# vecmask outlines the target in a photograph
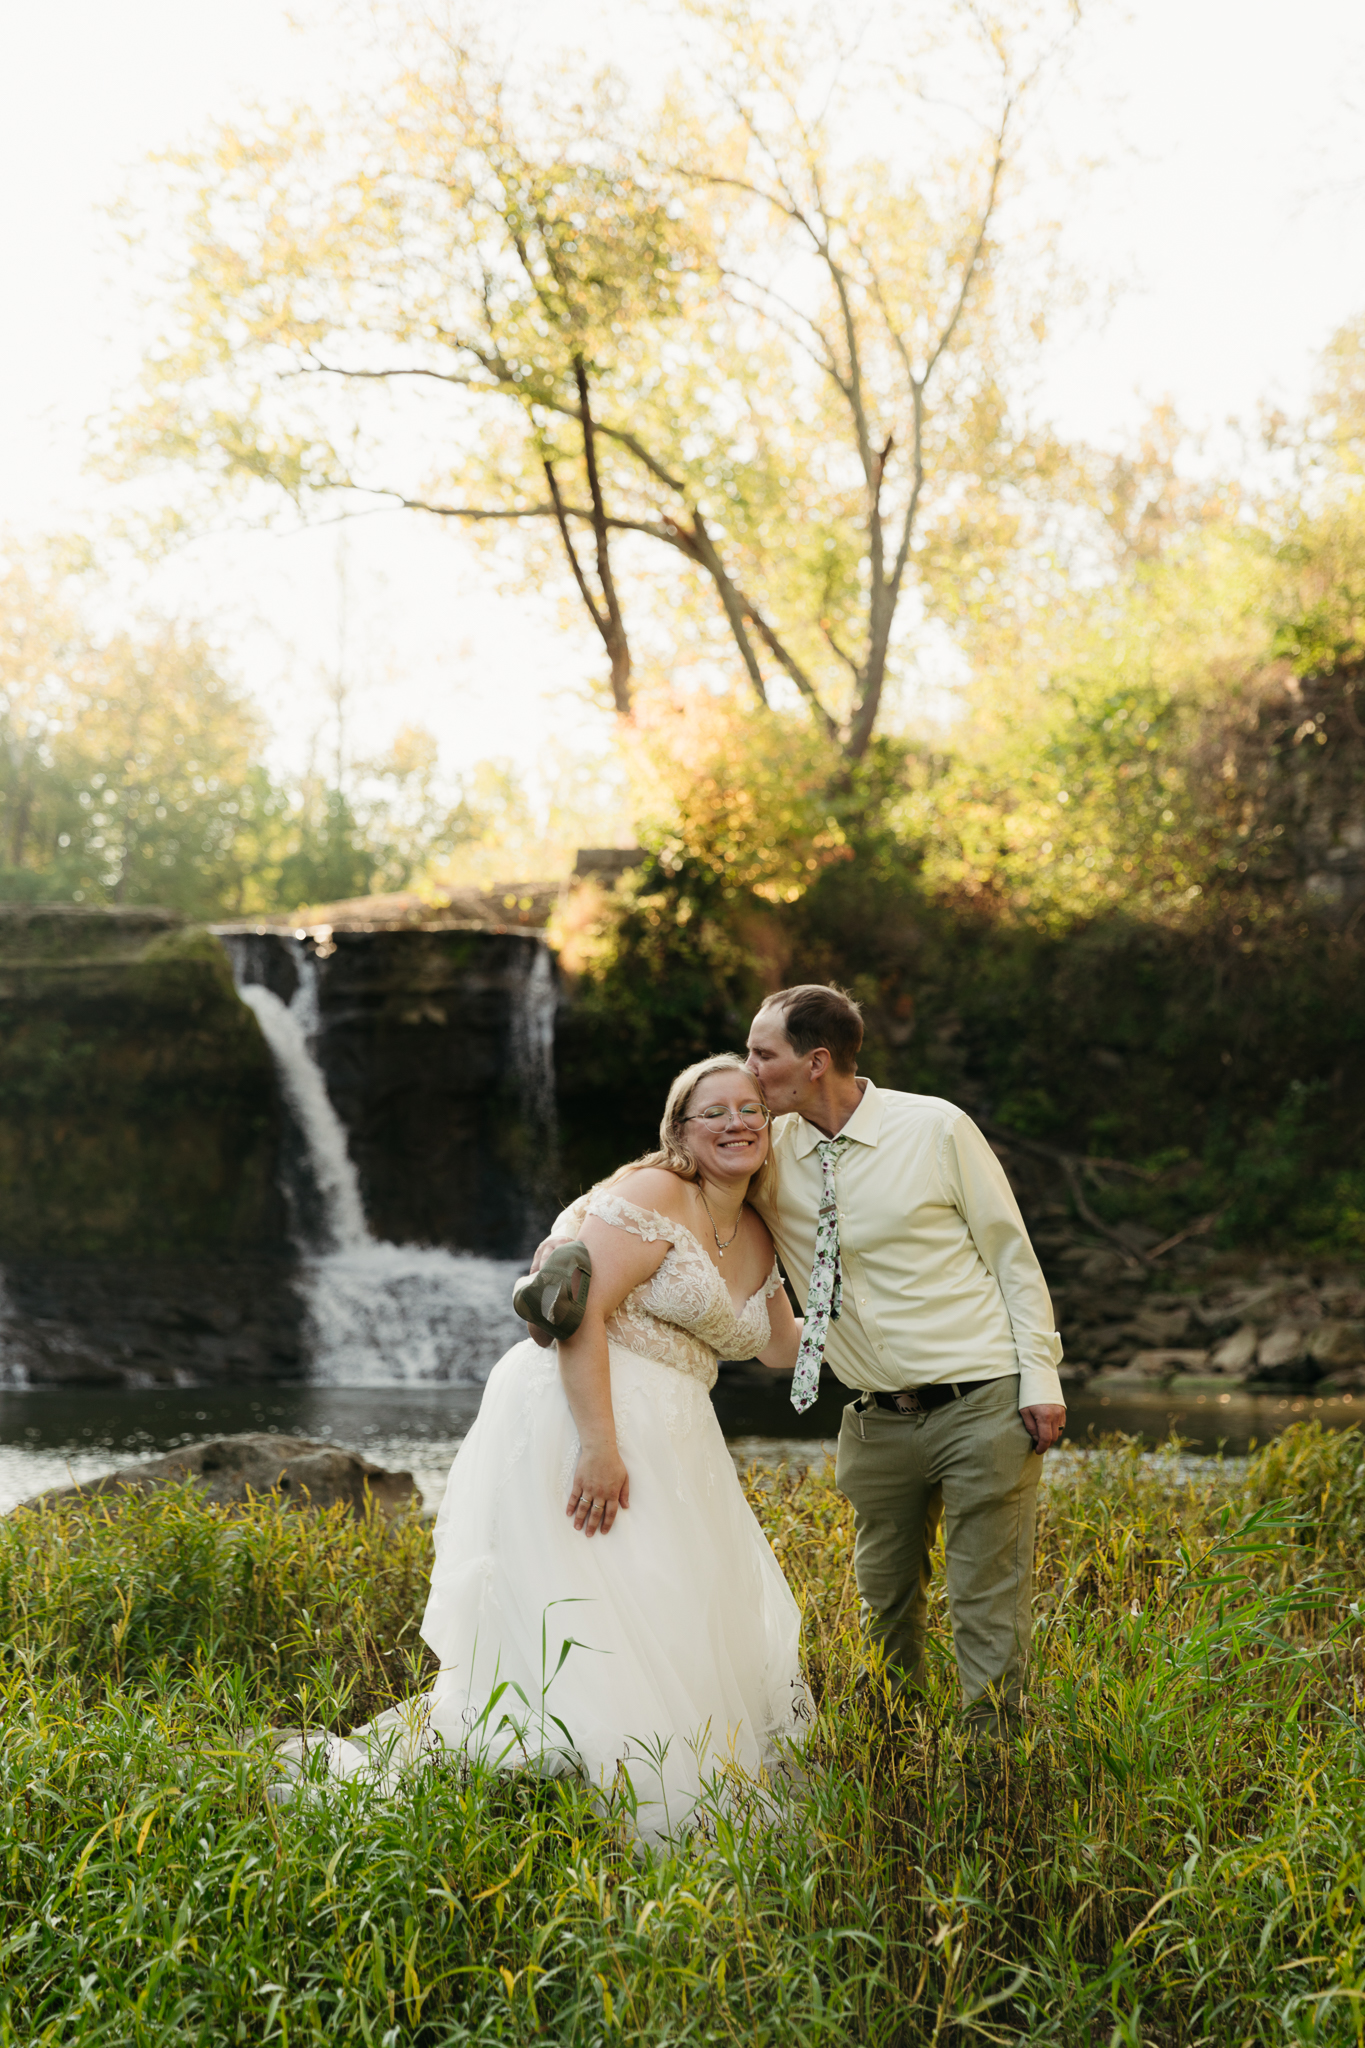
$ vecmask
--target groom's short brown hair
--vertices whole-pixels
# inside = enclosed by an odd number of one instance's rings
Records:
[[[857,1057],[865,1034],[860,1007],[848,993],[834,985],[808,984],[785,989],[765,999],[762,1008],[778,1010],[787,1036],[796,1054],[804,1056],[822,1047],[828,1051],[835,1070],[846,1075],[856,1072]]]

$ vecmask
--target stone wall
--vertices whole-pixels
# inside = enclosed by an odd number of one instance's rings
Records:
[[[236,996],[223,950],[211,936],[162,911],[0,906],[0,1262],[26,1256],[163,1257],[213,1251],[220,1254],[279,1252],[286,1230],[276,1178],[280,1122],[272,1063],[254,1019]]]
[[[294,1261],[276,1177],[282,1126],[272,1061],[253,1017],[237,997],[222,949],[210,935],[161,910],[0,906],[0,1378],[41,1387],[231,1383],[289,1378],[302,1372],[301,1306],[292,1285]]]
[[[295,1262],[287,1245],[259,1256],[241,1253],[179,1259],[16,1257],[5,1260],[0,1288],[0,1384],[45,1388],[269,1385],[303,1379],[306,1370],[303,1305],[295,1286]]]

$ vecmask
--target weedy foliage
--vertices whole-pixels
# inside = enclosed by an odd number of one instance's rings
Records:
[[[487,1775],[455,1761],[412,1775],[390,1799],[351,1784],[278,1808],[266,1796],[276,1726],[348,1726],[424,1681],[418,1636],[429,1536],[421,1523],[206,1508],[188,1491],[20,1511],[0,1525],[0,1602],[5,1738],[0,1755],[0,2044],[323,2044],[608,2043],[909,2044],[1333,2044],[1365,2041],[1365,1663],[1357,1591],[1365,1558],[1365,1471],[1360,1434],[1296,1428],[1241,1470],[1152,1459],[1123,1444],[1055,1461],[1045,1496],[1031,1730],[1004,1750],[973,1749],[954,1722],[951,1660],[940,1606],[928,1697],[903,1715],[877,1686],[861,1691],[849,1510],[826,1473],[751,1477],[752,1500],[805,1607],[807,1659],[820,1714],[803,1769],[765,1791],[735,1787],[671,1855],[640,1854],[621,1806],[569,1781]]]

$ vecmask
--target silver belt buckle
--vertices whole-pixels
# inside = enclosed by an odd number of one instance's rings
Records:
[[[918,1415],[926,1412],[918,1394],[912,1390],[905,1389],[896,1391],[892,1396],[898,1412],[910,1415]]]

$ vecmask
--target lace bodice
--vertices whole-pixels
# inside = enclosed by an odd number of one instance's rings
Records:
[[[581,1197],[555,1221],[554,1234],[577,1233],[590,1213],[651,1243],[666,1237],[671,1248],[654,1274],[628,1295],[606,1326],[608,1337],[637,1353],[685,1373],[709,1389],[715,1383],[719,1358],[747,1359],[756,1355],[767,1346],[770,1335],[767,1301],[782,1285],[776,1261],[764,1286],[736,1312],[722,1276],[690,1228],[659,1213],[636,1205],[605,1188]]]

